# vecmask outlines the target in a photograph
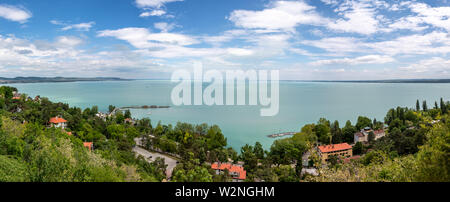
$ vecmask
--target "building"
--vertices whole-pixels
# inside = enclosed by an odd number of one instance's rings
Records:
[[[353,156],[352,150],[352,146],[346,143],[342,143],[340,144],[335,144],[318,146],[318,151],[323,163],[325,164],[325,163],[329,161],[329,159],[331,156],[335,156],[344,158],[348,158]]]
[[[361,157],[360,155],[355,155],[357,156],[348,157],[350,158],[346,158],[342,161],[345,163],[349,163],[353,161],[359,160]]]
[[[311,155],[309,151],[305,152],[302,156],[302,166],[306,168],[307,167],[309,167],[309,159]]]
[[[95,116],[103,120],[104,121],[106,121],[107,117],[109,117],[109,115],[101,112],[98,112]]]
[[[39,95],[38,95],[36,96],[35,96],[34,100],[35,102],[39,102],[39,104],[41,99]]]
[[[92,151],[94,149],[93,146],[93,142],[85,142],[84,141],[83,146],[89,149],[89,151]]]
[[[374,134],[374,139],[376,140],[380,138],[385,136],[386,134],[384,130],[383,129],[377,130],[374,131],[374,130],[368,127],[365,128],[361,130],[361,131],[354,134],[354,141],[355,145],[357,142],[368,142],[369,140],[368,136],[372,131]]]
[[[243,167],[244,166],[228,163],[224,163],[216,162],[211,165],[211,167],[214,171],[215,170],[217,175],[222,174],[223,174],[225,170],[228,170],[229,174],[232,178],[232,182],[243,182],[246,178],[246,172]]]
[[[51,127],[53,127],[65,129],[67,126],[67,120],[64,119],[59,116],[57,117],[55,117],[51,118],[49,122]]]
[[[133,125],[136,125],[136,121],[135,120],[130,118],[126,118],[124,121],[125,123]]]
[[[21,98],[22,94],[18,93],[17,91],[13,91],[12,93],[13,95],[12,99],[15,100],[21,100]]]

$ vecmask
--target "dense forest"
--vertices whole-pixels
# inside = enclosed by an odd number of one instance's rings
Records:
[[[269,150],[265,150],[259,142],[243,146],[239,152],[227,146],[227,140],[217,125],[178,123],[174,125],[152,124],[150,119],[133,120],[130,111],[117,110],[113,105],[109,107],[109,115],[104,117],[99,116],[98,107],[82,109],[62,103],[54,103],[46,98],[29,98],[25,93],[15,97],[16,88],[3,86],[0,89],[0,181],[27,182],[119,182],[142,181],[160,182],[166,180],[166,166],[164,160],[159,158],[151,162],[133,152],[137,139],[142,140],[142,147],[147,150],[161,152],[178,160],[170,181],[179,182],[217,182],[230,181],[230,176],[226,173],[216,175],[210,164],[214,162],[225,162],[242,163],[247,173],[246,181],[286,182],[321,181],[450,181],[449,151],[450,147],[450,103],[443,100],[429,108],[426,102],[417,101],[415,109],[399,107],[388,111],[383,121],[360,116],[354,125],[348,120],[342,128],[337,120],[332,122],[323,118],[316,123],[303,126],[298,133],[291,137],[275,140]],[[329,162],[327,166],[322,166],[316,149],[318,145],[347,142],[353,144],[354,134],[365,127],[387,130],[386,136],[376,140],[370,137],[367,144],[358,143],[353,146],[353,153],[362,157],[347,163],[337,158]],[[315,176],[303,173],[302,156],[306,153],[311,153],[307,167],[317,169],[319,175]],[[68,121],[65,129],[50,127],[49,119],[59,115]],[[93,142],[95,150],[91,151],[84,147],[83,142]]]

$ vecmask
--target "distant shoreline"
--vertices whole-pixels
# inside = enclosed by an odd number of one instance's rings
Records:
[[[102,81],[134,81],[143,80],[166,81],[171,81],[166,79],[125,79],[114,77],[95,77],[91,78],[71,77],[24,77],[8,78],[0,77],[0,84],[28,83],[51,83],[74,82]],[[285,82],[309,82],[342,83],[450,83],[450,79],[392,79],[390,80],[279,80]]]
[[[24,77],[6,78],[0,77],[0,84],[4,84],[25,83],[51,83],[72,82],[78,82],[99,81],[129,81],[132,79],[125,79],[113,77],[97,77],[89,78],[69,77]]]
[[[394,79],[390,80],[285,80],[283,81],[302,82],[328,82],[347,83],[450,83],[450,79]]]

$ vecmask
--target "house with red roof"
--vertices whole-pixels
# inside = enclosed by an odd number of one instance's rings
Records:
[[[232,182],[243,182],[246,178],[246,172],[243,167],[242,165],[238,165],[229,163],[227,163],[216,162],[211,165],[211,167],[214,171],[215,170],[217,175],[222,174],[226,171],[224,170],[228,170],[229,175],[232,177]]]
[[[20,100],[21,98],[21,94],[15,91],[14,90],[12,99],[15,100]]]
[[[344,164],[345,163],[349,163],[353,161],[359,160],[361,157],[360,155],[355,155],[357,156],[353,156],[348,158],[343,159]]]
[[[49,122],[51,127],[54,127],[64,129],[67,127],[67,120],[64,119],[59,116],[57,117],[55,117],[51,118]]]
[[[328,162],[331,156],[335,156],[339,158],[348,158],[353,156],[352,150],[352,146],[347,143],[343,143],[339,144],[335,144],[318,146],[318,149],[317,147],[320,156],[324,164]]]
[[[83,146],[89,149],[89,151],[92,151],[94,149],[93,146],[93,142],[85,142],[84,141]]]
[[[365,128],[361,130],[361,131],[354,134],[354,141],[355,145],[357,142],[362,142],[362,143],[370,141],[368,137],[370,133],[373,133],[374,135],[374,139],[376,140],[380,138],[385,136],[386,135],[385,130],[382,129],[378,130],[374,130],[368,127]]]

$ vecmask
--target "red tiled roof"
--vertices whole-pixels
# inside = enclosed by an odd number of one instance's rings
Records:
[[[227,169],[230,172],[234,172],[239,173],[239,177],[233,177],[241,180],[245,180],[246,178],[246,172],[243,167],[238,165],[234,165],[230,163],[216,163],[218,162],[211,164],[211,168],[214,170],[223,170]]]
[[[324,153],[336,151],[347,150],[352,148],[353,147],[346,143],[342,143],[340,144],[325,145],[321,146],[318,147],[321,152]]]
[[[16,96],[16,97],[11,98],[14,100],[20,100],[22,98]]]
[[[59,117],[54,117],[52,118],[51,118],[49,122],[52,123],[56,124],[60,123],[64,123],[68,121],[64,119]]]
[[[361,156],[359,155],[355,155],[357,156],[354,156],[347,158],[344,159],[344,163],[348,163],[352,160],[355,160],[360,159]]]
[[[375,136],[376,135],[379,134],[384,133],[384,130],[378,130],[374,131]]]
[[[84,147],[89,148],[87,149],[92,150],[93,144],[93,142],[85,142],[83,143]]]
[[[72,132],[67,132],[66,131],[67,135],[72,136]]]

